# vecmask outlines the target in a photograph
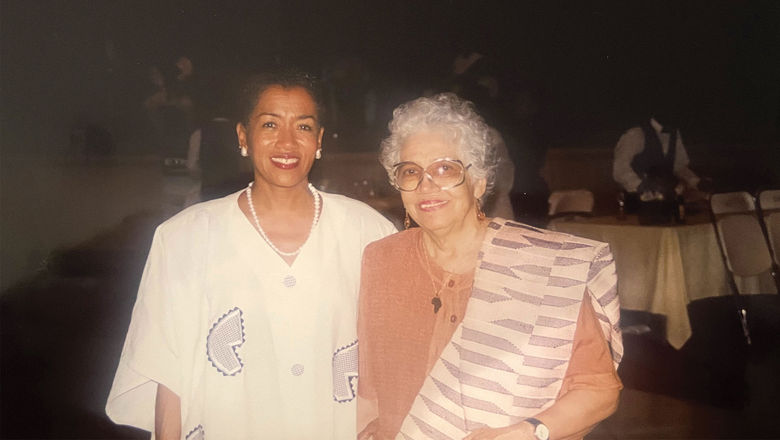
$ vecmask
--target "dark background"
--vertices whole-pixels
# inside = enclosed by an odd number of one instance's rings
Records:
[[[447,74],[457,50],[470,47],[487,55],[501,71],[503,97],[530,90],[538,103],[538,120],[547,146],[585,144],[609,139],[647,113],[648,103],[659,98],[675,107],[687,143],[750,144],[777,144],[780,97],[780,4],[774,1],[598,1],[590,2],[344,1],[83,1],[2,1],[2,152],[59,152],[67,142],[68,128],[85,121],[105,125],[119,144],[139,144],[139,115],[147,66],[171,64],[180,55],[190,56],[201,79],[208,84],[235,72],[257,70],[278,62],[295,64],[321,74],[338,59],[356,59],[370,74],[370,82],[379,89],[379,119],[384,125],[393,106],[432,87]]]
[[[228,1],[0,0],[0,147],[4,264],[22,262],[2,271],[24,281],[2,284],[0,438],[145,438],[142,432],[113,425],[102,412],[121,347],[151,234],[159,218],[141,213],[124,218],[119,225],[108,219],[123,218],[121,187],[115,182],[109,199],[85,203],[62,183],[75,174],[90,185],[100,185],[100,177],[159,165],[153,160],[133,162],[126,157],[152,156],[142,103],[149,90],[146,73],[153,64],[169,71],[180,54],[192,58],[199,83],[213,96],[227,91],[239,74],[282,63],[299,65],[328,79],[333,92],[349,99],[374,88],[378,112],[372,134],[327,146],[351,151],[373,151],[395,105],[441,87],[457,52],[472,49],[485,54],[501,82],[500,97],[505,104],[530,99],[534,104],[535,148],[612,148],[621,132],[645,116],[659,103],[674,109],[695,169],[705,162],[735,184],[749,180],[752,189],[778,179],[780,103],[780,1],[590,1],[586,2],[344,1]],[[762,372],[745,376],[740,332],[720,323],[736,325],[730,305],[721,317],[692,315],[695,342],[706,336],[706,353],[717,353],[709,370],[663,344],[627,339],[628,354],[620,371],[627,388],[727,405],[727,410],[685,414],[699,425],[696,438],[776,438],[776,402],[767,386],[777,381],[777,356],[747,365]],[[112,153],[124,160],[88,162],[70,143],[74,127],[101,126],[116,142]],[[670,425],[677,407],[660,398],[644,404],[624,405],[622,419],[630,425],[656,417],[658,426]],[[744,407],[745,380],[756,382],[752,392],[765,390],[765,400]],[[776,306],[754,308],[765,310],[777,335]],[[341,122],[327,131],[348,134],[357,128]],[[351,66],[352,75],[336,80],[335,73],[341,65]],[[592,438],[620,438],[607,429]],[[83,242],[100,228],[95,218],[105,222],[105,231]],[[137,173],[126,180],[135,182],[154,173]]]

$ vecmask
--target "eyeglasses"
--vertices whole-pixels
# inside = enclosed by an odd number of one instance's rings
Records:
[[[401,162],[393,166],[393,186],[399,190],[408,192],[415,191],[426,176],[437,186],[442,190],[447,190],[461,185],[465,180],[466,170],[472,165],[464,166],[460,160],[447,158],[442,158],[436,160],[425,168],[413,162]]]

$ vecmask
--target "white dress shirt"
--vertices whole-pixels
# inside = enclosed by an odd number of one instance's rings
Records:
[[[615,149],[613,167],[613,179],[629,192],[636,192],[642,180],[635,172],[631,165],[633,158],[638,154],[642,152],[645,146],[645,135],[641,127],[636,126],[625,132],[620,138]],[[678,130],[677,136],[673,172],[679,179],[692,188],[697,188],[700,178],[688,167],[689,159],[680,134]],[[669,148],[670,133],[662,132],[663,127],[656,119],[651,119],[650,124],[658,134],[664,155],[668,154]]]

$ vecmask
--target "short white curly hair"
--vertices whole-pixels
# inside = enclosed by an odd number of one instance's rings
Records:
[[[460,160],[466,165],[471,164],[468,172],[473,178],[486,180],[486,190],[482,199],[489,195],[494,186],[498,162],[493,131],[475,111],[471,102],[460,98],[452,93],[442,93],[429,97],[421,97],[403,104],[396,108],[393,113],[393,118],[388,125],[390,135],[381,142],[380,161],[387,171],[391,184],[394,180],[393,166],[399,162],[401,149],[405,141],[410,135],[422,132],[436,130],[452,135],[452,139],[457,149]]]

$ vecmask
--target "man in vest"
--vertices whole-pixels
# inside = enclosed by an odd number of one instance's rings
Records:
[[[613,169],[613,178],[629,193],[638,193],[643,200],[648,199],[655,193],[663,194],[676,189],[678,194],[687,188],[697,189],[700,179],[688,166],[689,159],[678,130],[669,125],[667,121],[655,114],[653,117],[630,129],[621,136],[615,149]]]
[[[657,112],[649,119],[625,132],[620,138],[615,148],[613,168],[613,178],[625,190],[626,209],[631,210],[652,205],[662,210],[675,209],[675,202],[685,192],[694,199],[701,198],[702,193],[698,191],[701,179],[689,168],[689,158],[678,130],[669,124],[665,115]]]

